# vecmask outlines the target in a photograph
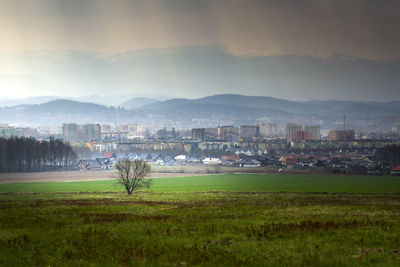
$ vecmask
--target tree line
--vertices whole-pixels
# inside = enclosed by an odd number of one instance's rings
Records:
[[[39,141],[34,138],[20,137],[13,137],[9,138],[0,138],[0,173],[17,172],[28,172],[54,170],[73,166],[76,164],[77,156],[70,145],[70,144],[57,139],[52,138],[48,141]]]
[[[384,168],[390,169],[390,168],[395,166],[400,163],[400,145],[389,145],[384,147],[377,150],[376,157],[377,163]]]

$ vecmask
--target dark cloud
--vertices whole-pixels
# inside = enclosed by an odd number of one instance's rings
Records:
[[[3,36],[5,41],[0,44],[0,50],[21,49],[72,49],[90,51],[116,51],[157,47],[196,45],[221,45],[241,50],[267,52],[274,51],[288,51],[312,54],[319,50],[326,54],[336,52],[354,56],[373,59],[400,59],[400,15],[400,1],[389,0],[227,0],[49,0],[2,0],[0,4],[0,22],[3,27]]]
[[[194,12],[207,12],[210,7],[212,7],[212,0],[163,0],[165,1],[161,1],[164,7],[174,12],[183,12],[187,11]]]

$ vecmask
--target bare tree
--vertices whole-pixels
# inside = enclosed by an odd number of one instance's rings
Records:
[[[131,195],[133,191],[142,188],[150,188],[152,180],[147,177],[151,170],[151,166],[144,161],[140,160],[136,160],[132,161],[128,159],[118,161],[115,165],[117,172],[114,176],[118,183],[124,186],[128,194]]]

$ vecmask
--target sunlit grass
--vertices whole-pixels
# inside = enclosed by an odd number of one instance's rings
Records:
[[[128,197],[114,181],[7,184],[0,185],[0,266],[119,266],[134,265],[173,266],[249,266],[363,266],[367,265],[400,266],[400,208],[399,179],[391,177],[340,176],[272,175],[248,175],[242,174],[194,177],[154,179],[154,185],[150,191],[142,191]]]
[[[341,176],[303,175],[281,174],[277,175],[267,174],[226,174],[221,175],[169,178],[157,178],[153,179],[153,185],[150,190],[156,192],[209,191],[213,190],[224,191],[248,191],[285,192],[342,192],[365,193],[379,193],[400,192],[400,180],[398,177],[384,176]],[[112,180],[102,181],[66,182],[21,183],[9,184],[0,184],[0,192],[97,192],[109,191],[116,192],[124,190]]]
[[[225,192],[194,192],[148,193],[142,192],[129,197],[122,193],[109,193],[61,194],[47,193],[30,195],[19,194],[0,199],[0,266],[54,266],[58,265],[81,266],[159,265],[202,265],[235,266],[239,265],[308,266],[341,266],[377,264],[383,266],[396,266],[400,264],[400,257],[396,249],[400,247],[400,196],[396,194],[340,194]]]

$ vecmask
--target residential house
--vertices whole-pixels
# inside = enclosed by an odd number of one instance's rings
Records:
[[[102,166],[99,161],[95,160],[80,160],[77,165],[80,170],[85,170],[98,171],[102,169]]]
[[[150,154],[146,153],[140,153],[138,154],[140,158],[140,160],[146,161],[149,161],[150,157]]]
[[[235,163],[236,166],[241,167],[249,168],[260,167],[261,165],[260,161],[253,159],[249,160],[243,159],[245,160],[240,160],[239,162]]]
[[[172,166],[176,164],[176,163],[175,159],[170,156],[161,157],[161,156],[157,159],[156,163],[157,165],[166,166]]]
[[[400,175],[400,164],[392,168],[391,169],[390,171],[391,175]]]
[[[142,160],[142,159],[139,153],[135,153],[134,152],[130,153],[127,155],[129,159],[133,161],[136,160]]]
[[[104,154],[104,158],[113,159],[117,159],[117,157],[115,153],[111,152],[107,152]]]
[[[304,158],[300,158],[298,162],[298,164],[302,165],[301,166],[306,168],[313,167],[313,158],[311,157],[308,157]]]
[[[221,159],[217,158],[206,157],[206,158],[202,160],[203,164],[208,165],[220,165],[224,162]]]
[[[179,155],[173,158],[178,162],[186,162],[187,160],[187,156],[185,155]]]
[[[113,167],[113,163],[111,159],[109,158],[97,158],[96,160],[100,163],[101,167],[101,169],[106,170],[108,170],[112,168]]]
[[[170,156],[165,156],[164,159],[164,165],[167,166],[172,166],[176,165],[176,162],[174,158]]]
[[[160,158],[160,154],[158,153],[153,153],[149,155],[149,160],[148,160],[149,162],[156,163],[159,158]]]
[[[280,159],[281,162],[286,165],[294,165],[298,163],[298,159],[297,155],[287,155],[289,156],[285,156]]]

